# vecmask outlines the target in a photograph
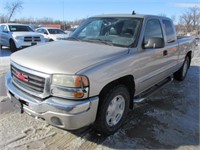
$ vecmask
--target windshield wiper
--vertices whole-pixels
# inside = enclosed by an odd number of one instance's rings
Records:
[[[108,40],[98,39],[88,38],[83,39],[86,41],[93,42],[104,43],[102,44],[113,46],[113,45],[112,41]]]

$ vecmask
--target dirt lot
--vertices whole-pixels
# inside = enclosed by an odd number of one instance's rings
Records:
[[[95,134],[91,128],[91,127],[80,130],[74,133],[55,128],[40,120],[36,120],[25,114],[20,114],[16,108],[12,107],[9,100],[6,96],[4,81],[4,73],[9,69],[9,50],[1,50],[0,63],[0,149],[5,150],[9,149],[22,150],[27,150],[31,149],[40,150],[53,150],[68,149],[72,150],[105,149],[199,149],[200,138],[199,137],[199,98],[200,100],[199,92],[200,82],[199,84],[200,74],[200,48],[198,48],[196,52],[186,79],[182,82],[173,81],[157,93],[150,97],[146,102],[136,105],[134,110],[130,111],[126,122],[122,128],[113,135],[106,137],[102,137]]]

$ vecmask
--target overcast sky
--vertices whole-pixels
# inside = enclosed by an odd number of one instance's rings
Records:
[[[36,18],[41,18],[48,17],[57,20],[72,21],[77,19],[86,18],[95,15],[103,14],[124,13],[131,13],[134,9],[136,13],[143,14],[151,14],[155,15],[164,14],[170,17],[173,15],[179,16],[189,7],[196,6],[200,7],[200,0],[20,0],[23,1],[23,8],[20,12],[15,15],[13,19],[16,18],[23,18],[23,17],[27,18],[31,17]],[[12,0],[0,0],[0,14],[6,14],[6,10],[4,8],[7,1],[14,1]]]

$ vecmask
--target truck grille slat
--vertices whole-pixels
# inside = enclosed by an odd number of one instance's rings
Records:
[[[11,72],[13,79],[14,83],[16,83],[19,88],[22,87],[24,89],[26,89],[30,91],[38,93],[38,92],[42,94],[44,92],[45,86],[45,78],[41,77],[35,75],[21,70],[12,65],[11,66]]]
[[[24,82],[23,82],[15,77],[14,75],[13,77],[14,81],[16,82],[25,88],[37,91],[38,92],[43,92],[43,88],[41,88],[34,86],[30,84],[28,84]]]
[[[25,72],[17,69],[13,67],[11,67],[11,72],[13,69],[14,72],[12,73],[20,72],[28,75],[29,78],[38,82],[40,82],[44,83],[45,81],[45,79],[40,77],[35,77],[35,76]]]
[[[31,37],[28,36],[26,37],[24,37],[24,41],[27,42],[40,42],[41,40],[41,38],[39,37],[33,37],[29,36]]]
[[[27,86],[30,85],[35,86],[40,88],[44,88],[44,83],[39,83],[29,80],[28,83],[28,85],[27,82],[24,82],[24,84],[27,84]],[[15,76],[16,80],[17,78],[17,77],[14,73],[13,76]],[[18,78],[18,80],[19,80],[19,79]],[[23,82],[23,81],[22,80],[22,82]]]

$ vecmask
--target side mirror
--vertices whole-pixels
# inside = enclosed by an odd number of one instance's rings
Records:
[[[144,49],[159,48],[163,48],[165,44],[164,43],[164,39],[162,38],[156,37],[152,37],[150,38],[145,42],[143,44]]]
[[[46,32],[43,33],[46,35],[48,35],[48,33]]]

